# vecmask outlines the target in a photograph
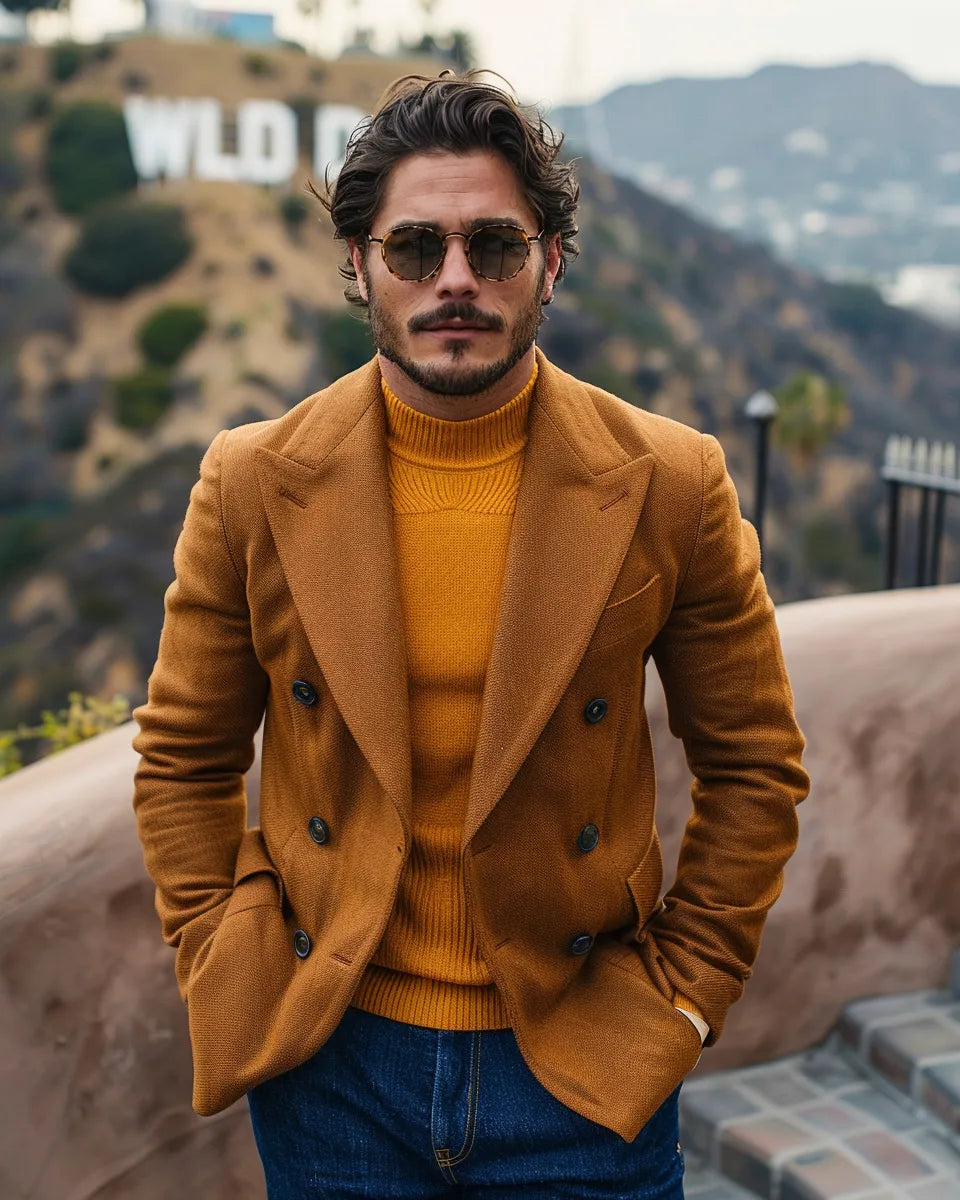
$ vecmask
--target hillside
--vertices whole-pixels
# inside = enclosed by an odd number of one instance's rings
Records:
[[[5,150],[0,156],[4,233],[0,264],[0,728],[37,719],[41,707],[61,707],[69,689],[141,700],[155,655],[173,548],[202,450],[220,428],[279,414],[370,354],[364,324],[345,310],[329,223],[313,199],[302,223],[284,220],[284,205],[313,176],[306,156],[289,186],[271,187],[188,179],[137,185],[136,202],[180,205],[195,249],[172,273],[119,299],[90,296],[68,280],[62,263],[81,231],[82,217],[58,211],[45,170],[47,137],[59,106],[94,98],[120,105],[131,86],[149,95],[216,95],[226,104],[263,95],[302,105],[346,101],[369,109],[387,81],[408,69],[436,70],[436,64],[359,60],[326,64],[291,51],[273,51],[252,75],[248,50],[235,45],[186,46],[143,38],[117,44],[109,58],[91,60],[59,86],[46,82],[46,56],[36,47],[20,49],[2,76]],[[960,414],[960,337],[884,304],[872,293],[836,287],[782,264],[756,244],[744,244],[584,161],[581,258],[573,264],[543,327],[541,345],[558,364],[636,403],[717,434],[723,443],[747,513],[751,512],[753,436],[739,412],[757,387],[774,388],[810,369],[845,388],[853,419],[812,468],[773,453],[765,573],[778,600],[879,587],[883,494],[875,472],[889,432],[953,439]],[[117,380],[143,365],[137,330],[163,306],[175,302],[203,306],[208,326],[172,369],[172,403],[150,427],[131,428],[119,419]],[[957,578],[956,537],[945,563],[944,579]],[[53,106],[35,103],[42,88]]]

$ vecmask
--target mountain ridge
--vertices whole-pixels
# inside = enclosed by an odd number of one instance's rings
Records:
[[[594,157],[602,165],[740,236],[758,238],[786,260],[829,274],[870,279],[883,286],[908,264],[960,264],[960,86],[923,84],[894,65],[863,62],[826,67],[771,63],[746,76],[702,78],[679,77],[619,87],[592,104],[554,108],[549,117],[565,132],[572,148]]]

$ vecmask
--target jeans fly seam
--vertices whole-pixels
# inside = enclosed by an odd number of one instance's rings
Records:
[[[465,1160],[472,1150],[475,1134],[480,1075],[480,1055],[482,1031],[476,1031],[471,1041],[471,1052],[468,1109],[464,1140],[464,1144],[456,1155],[445,1158],[444,1165],[451,1167]]]
[[[449,1157],[449,1149],[444,1147],[438,1147],[436,1143],[436,1131],[439,1117],[441,1065],[443,1038],[443,1031],[437,1030],[437,1046],[433,1095],[431,1114],[431,1144],[437,1164],[445,1180],[452,1183],[458,1182],[453,1172],[446,1163]]]

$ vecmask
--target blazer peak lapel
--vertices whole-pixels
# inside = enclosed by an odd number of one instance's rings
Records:
[[[585,388],[540,357],[540,374],[531,407],[528,440],[503,579],[494,641],[488,666],[463,839],[464,848],[506,790],[546,724],[574,674],[624,560],[642,508],[654,464],[653,454],[631,457],[604,427]]]
[[[408,833],[411,827],[411,749],[406,656],[388,480],[385,417],[379,387],[379,369],[374,362],[329,388],[280,454],[261,446],[254,455],[264,506],[288,585],[312,651],[350,732],[396,807]]]

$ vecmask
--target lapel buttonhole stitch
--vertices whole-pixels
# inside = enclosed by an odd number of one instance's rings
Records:
[[[289,499],[302,508],[307,508],[307,503],[300,496],[291,491],[286,486],[282,485],[278,488],[279,494]]]

